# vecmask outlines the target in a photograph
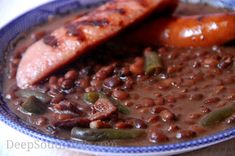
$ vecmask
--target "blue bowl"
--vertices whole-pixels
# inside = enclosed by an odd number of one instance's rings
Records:
[[[235,137],[235,128],[233,128],[205,137],[185,142],[163,145],[148,146],[134,147],[115,147],[109,146],[93,145],[86,143],[77,141],[69,140],[63,140],[56,137],[45,134],[37,130],[30,126],[25,123],[14,114],[8,107],[7,103],[4,101],[3,96],[0,96],[0,120],[2,121],[11,127],[17,130],[34,138],[50,143],[55,144],[61,147],[77,149],[77,150],[88,153],[103,154],[108,154],[123,155],[128,153],[128,155],[151,155],[174,154],[197,149],[204,147],[226,140],[230,139]],[[72,11],[91,7],[99,4],[107,0],[62,0],[51,2],[26,13],[10,23],[2,29],[0,31],[0,58],[1,69],[5,67],[5,61],[4,59],[6,54],[9,50],[9,43],[13,41],[20,34],[29,30],[30,28],[40,24],[46,22],[49,16],[60,15],[66,14]],[[207,3],[211,5],[228,8],[235,9],[235,0],[184,0],[184,1],[192,3]],[[0,90],[2,90],[3,78],[2,76],[0,79]],[[4,70],[0,70],[1,74],[5,74],[3,72]]]

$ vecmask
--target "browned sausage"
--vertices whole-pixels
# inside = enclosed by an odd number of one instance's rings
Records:
[[[169,17],[157,19],[145,25],[132,33],[128,39],[137,42],[146,44],[170,46],[173,47],[206,47],[216,45],[221,45],[231,40],[235,39],[235,13],[221,13],[217,14],[214,14],[198,16]]]
[[[49,35],[38,41],[29,47],[26,51],[19,65],[16,78],[17,80],[17,85],[21,88],[25,88],[37,82],[59,68],[75,59],[83,53],[97,45],[105,41],[119,32],[124,28],[137,22],[149,15],[154,11],[156,11],[164,9],[168,6],[177,5],[178,0],[114,0],[106,3],[88,14],[78,18],[67,25],[59,28],[55,30]]]

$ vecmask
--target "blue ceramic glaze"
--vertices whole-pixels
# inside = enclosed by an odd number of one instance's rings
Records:
[[[8,107],[2,96],[0,96],[0,120],[2,121],[11,127],[17,130],[34,138],[68,148],[73,148],[85,151],[97,152],[114,153],[152,153],[168,151],[172,151],[184,149],[189,148],[193,148],[235,137],[235,128],[233,128],[220,132],[216,134],[201,138],[192,140],[190,141],[164,145],[147,146],[135,147],[115,147],[107,146],[93,145],[82,142],[70,140],[64,140],[48,135],[44,134],[38,130],[37,130],[21,121]],[[49,3],[24,14],[0,30],[0,62],[1,66],[0,74],[3,74],[4,63],[4,59],[5,53],[9,50],[8,44],[21,33],[28,31],[32,27],[40,24],[46,22],[49,16],[58,15],[62,15],[67,13],[71,11],[78,10],[84,8],[91,7],[105,1],[106,0],[61,0]],[[209,3],[211,5],[228,8],[235,8],[235,0],[183,0],[189,2]],[[0,90],[2,90],[2,83],[3,79],[1,76],[0,81]]]

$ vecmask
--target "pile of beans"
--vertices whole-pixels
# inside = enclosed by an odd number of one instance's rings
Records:
[[[32,124],[47,133],[53,134],[65,138],[70,137],[70,129],[78,127],[93,129],[112,129],[117,130],[121,129],[136,130],[134,129],[144,130],[145,135],[138,136],[138,138],[130,138],[130,145],[137,139],[144,139],[143,144],[174,142],[178,140],[187,139],[212,133],[230,126],[235,123],[234,113],[220,123],[207,127],[208,119],[203,119],[211,113],[230,106],[235,98],[235,78],[234,57],[232,48],[221,48],[217,47],[209,48],[184,49],[160,48],[147,48],[127,46],[115,46],[111,43],[104,46],[97,48],[94,53],[82,57],[77,61],[58,72],[53,74],[42,82],[30,88],[29,92],[36,91],[33,95],[37,97],[37,92],[43,95],[45,102],[45,97],[49,97],[47,104],[47,108],[44,113],[34,115],[27,113],[20,108],[27,106],[26,99],[27,90],[21,90],[14,85],[15,77],[9,77],[8,82],[11,86],[6,95],[12,105]],[[154,53],[160,60],[161,64],[160,68],[154,68],[153,72],[146,72],[146,52]],[[10,66],[17,68],[18,61],[11,61]],[[77,136],[73,129],[72,137],[81,139],[81,136]],[[124,130],[120,133],[126,133]]]

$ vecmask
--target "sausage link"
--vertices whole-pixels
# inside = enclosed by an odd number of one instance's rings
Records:
[[[74,60],[82,54],[120,32],[122,29],[127,27],[143,19],[154,11],[160,11],[167,8],[167,6],[172,7],[172,4],[177,4],[178,0],[112,0],[92,11],[86,15],[79,17],[70,23],[55,30],[51,34],[47,35],[42,39],[38,41],[29,47],[24,54],[22,59],[19,64],[16,77],[17,81],[17,85],[21,88],[25,88],[37,82],[47,76],[51,73]]]
[[[128,40],[132,40],[132,41],[146,44],[170,46],[171,47],[207,47],[215,45],[221,45],[234,39],[235,39],[235,13],[217,13],[219,14],[202,15],[194,16],[172,17],[160,18],[145,25],[139,29],[133,32]]]

